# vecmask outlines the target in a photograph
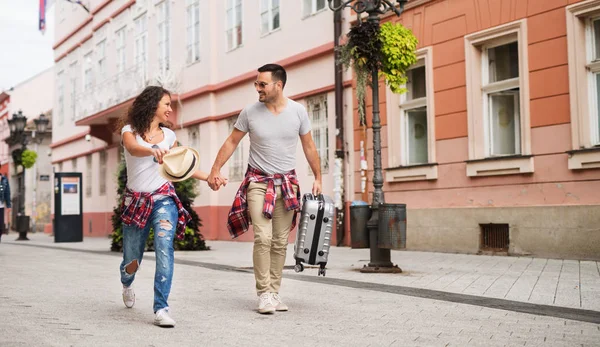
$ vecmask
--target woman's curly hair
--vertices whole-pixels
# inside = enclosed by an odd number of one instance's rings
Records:
[[[125,115],[121,119],[116,130],[120,132],[120,129],[127,124],[131,125],[133,132],[141,136],[148,131],[154,118],[160,101],[164,95],[172,96],[169,91],[159,86],[147,86],[138,97],[137,96]],[[161,123],[160,127],[171,127],[170,123],[165,124]]]

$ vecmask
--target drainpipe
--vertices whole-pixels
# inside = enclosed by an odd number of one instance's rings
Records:
[[[344,235],[346,234],[345,225],[345,213],[344,183],[343,181],[345,168],[344,161],[345,157],[344,140],[344,124],[343,113],[344,109],[343,90],[343,67],[337,64],[339,57],[338,47],[340,46],[340,38],[342,34],[342,11],[334,11],[334,43],[335,49],[334,54],[335,84],[335,104],[336,144],[334,174],[334,191],[336,204],[337,238],[337,246],[340,246],[344,241]],[[334,0],[334,6],[340,6],[340,0]]]

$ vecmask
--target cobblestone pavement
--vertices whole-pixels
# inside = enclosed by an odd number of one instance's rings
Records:
[[[244,345],[323,346],[600,346],[600,324],[587,322],[600,320],[600,313],[585,305],[588,295],[596,295],[593,289],[580,289],[579,306],[568,296],[554,295],[552,305],[559,317],[517,312],[508,305],[508,310],[451,301],[442,296],[437,299],[422,297],[414,282],[427,283],[438,281],[441,273],[452,271],[466,272],[459,278],[472,275],[473,269],[502,268],[507,263],[517,264],[528,258],[488,257],[416,252],[394,252],[392,257],[406,272],[401,275],[365,275],[357,271],[367,252],[337,248],[332,251],[327,279],[316,277],[316,269],[308,269],[300,275],[287,269],[281,294],[290,307],[289,312],[266,316],[256,313],[253,275],[248,268],[251,264],[251,244],[232,242],[210,242],[214,250],[207,252],[178,252],[170,304],[178,326],[174,329],[161,329],[152,325],[152,285],[155,262],[148,252],[135,281],[137,303],[133,309],[126,309],[122,303],[118,267],[121,255],[109,252],[107,239],[88,239],[78,244],[56,244],[49,242],[47,236],[34,234],[30,243],[16,243],[5,235],[0,244],[0,261],[2,268],[0,291],[0,346],[240,346]],[[533,302],[536,284],[530,284],[523,273],[546,270],[533,270],[552,261],[529,258],[529,265],[521,265],[512,276],[514,284],[504,280],[512,270],[498,271],[496,281],[506,282],[504,300],[516,303]],[[482,275],[472,277],[462,290],[446,291],[480,299],[482,303],[494,301],[494,296],[474,290],[477,286],[495,288]],[[560,318],[562,306],[580,307],[575,311],[574,319]],[[588,262],[576,262],[580,274],[593,275]],[[566,274],[572,274],[573,269],[566,269],[564,288],[576,282]],[[555,292],[559,293],[563,274],[560,270]],[[428,257],[430,265],[415,266]],[[437,272],[435,263],[445,269]],[[407,288],[415,291],[403,296]],[[564,305],[562,297],[573,305]],[[562,260],[563,268],[571,263]],[[442,261],[454,258],[454,263]],[[546,277],[538,276],[538,283]]]

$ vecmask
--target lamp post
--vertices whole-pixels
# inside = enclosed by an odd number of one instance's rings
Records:
[[[378,248],[377,242],[378,238],[379,204],[384,203],[383,180],[381,153],[381,127],[379,105],[379,86],[378,69],[374,68],[371,72],[372,80],[372,94],[373,106],[372,111],[373,147],[373,166],[374,170],[373,181],[374,188],[372,206],[372,215],[367,224],[367,228],[369,232],[370,244],[370,263],[362,269],[361,272],[401,272],[401,269],[394,265],[391,261],[391,250]],[[393,11],[398,17],[403,12],[405,3],[409,0],[397,0],[399,7],[397,7],[392,0],[328,0],[329,8],[333,11],[340,11],[348,7],[356,12],[359,20],[362,13],[368,13],[367,20],[378,27],[380,22],[380,15]]]
[[[20,109],[18,112],[13,114],[11,119],[8,120],[10,135],[6,142],[11,146],[18,144],[22,147],[12,150],[13,162],[17,165],[23,165],[21,159],[22,154],[31,139],[37,144],[41,138],[36,138],[36,134],[46,133],[49,124],[49,120],[45,114],[41,114],[38,119],[33,120],[37,129],[28,135],[25,130],[27,122],[27,118]],[[29,240],[27,237],[27,232],[29,228],[29,217],[25,215],[25,209],[24,202],[25,198],[24,185],[24,173],[25,169],[23,166],[22,181],[18,186],[17,229],[19,236],[18,240]]]

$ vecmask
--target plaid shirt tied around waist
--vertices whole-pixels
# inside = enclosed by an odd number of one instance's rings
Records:
[[[174,186],[169,181],[153,192],[135,192],[126,188],[123,200],[121,206],[122,213],[121,218],[122,222],[127,225],[133,225],[141,229],[145,227],[154,207],[154,196],[159,195],[170,196],[174,201],[178,210],[178,218],[176,228],[176,235],[177,239],[182,240],[184,236],[186,224],[191,220],[191,216],[184,208],[176,193]]]
[[[274,210],[276,198],[276,193],[274,179],[280,179],[282,183],[281,188],[284,203],[287,211],[295,210],[296,212],[300,212],[300,189],[295,169],[283,174],[268,175],[259,170],[249,166],[248,167],[245,177],[237,192],[231,209],[228,215],[228,229],[232,237],[235,238],[248,231],[251,220],[248,213],[247,196],[248,187],[251,182],[262,183],[267,183],[267,187],[263,209],[263,214],[266,218],[271,219]],[[294,213],[291,228],[292,230],[296,224],[297,213]],[[294,193],[293,184],[298,187],[296,195]]]

